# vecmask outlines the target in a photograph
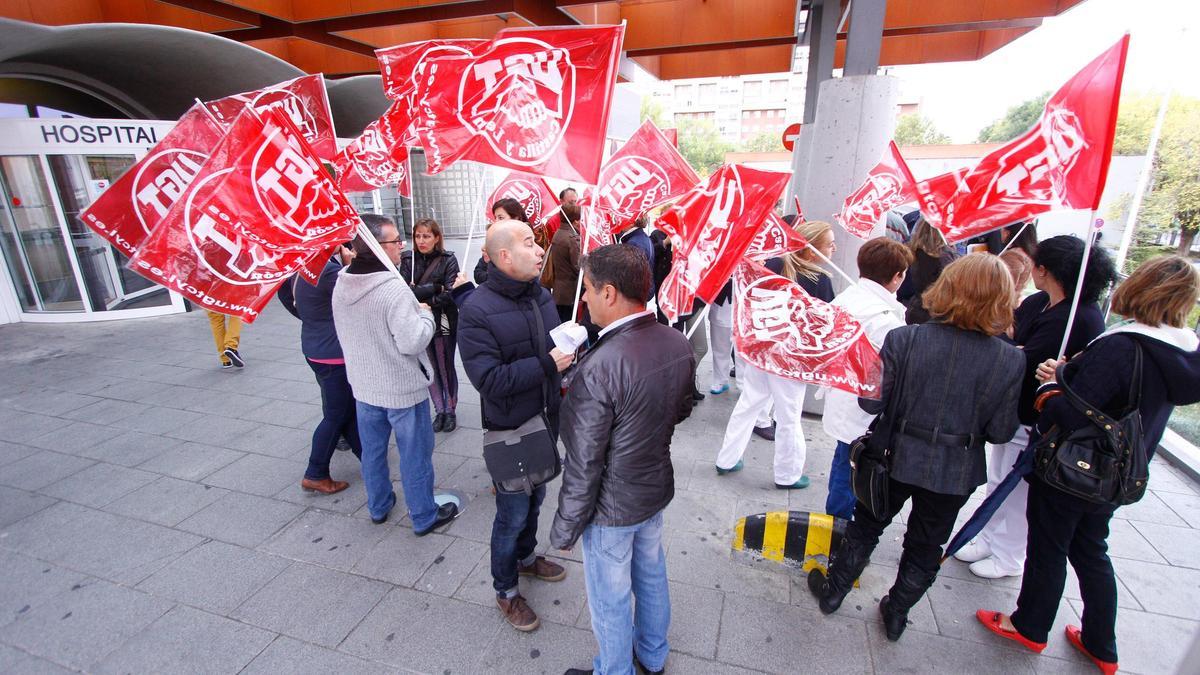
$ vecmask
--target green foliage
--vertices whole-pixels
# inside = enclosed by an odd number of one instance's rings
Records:
[[[780,152],[785,151],[782,141],[782,133],[773,131],[765,131],[741,144],[740,150],[746,152]]]
[[[679,151],[701,177],[706,177],[723,164],[726,153],[734,150],[734,146],[722,137],[712,120],[682,120],[678,127]]]
[[[1177,96],[1171,99],[1156,152],[1150,188],[1138,221],[1148,221],[1160,229],[1178,230],[1182,233],[1180,251],[1185,254],[1194,235],[1200,231],[1200,122],[1200,99]]]
[[[980,131],[977,141],[983,143],[992,142],[1006,142],[1020,136],[1037,122],[1051,93],[1048,91],[1040,95],[1025,101],[1008,109],[1003,117],[997,120]]]
[[[649,118],[660,130],[671,126],[667,119],[665,112],[661,103],[650,96],[644,96],[641,101],[640,112],[640,122],[644,122]]]
[[[918,113],[912,113],[900,116],[894,135],[894,139],[897,145],[920,145],[945,144],[950,142],[949,137],[935,128],[932,120]]]

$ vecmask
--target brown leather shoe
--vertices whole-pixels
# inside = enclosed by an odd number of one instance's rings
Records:
[[[315,480],[304,478],[301,483],[302,490],[313,492],[319,492],[325,494],[333,494],[339,492],[348,488],[349,483],[344,481],[336,481],[330,478],[319,480]]]
[[[528,566],[518,565],[518,574],[524,576],[533,576],[543,581],[554,582],[560,581],[566,577],[566,571],[564,567],[547,559],[543,556],[537,556],[533,564]]]
[[[510,599],[497,597],[497,603],[505,618],[515,629],[524,632],[530,632],[537,629],[540,625],[540,620],[521,595],[517,595]]]

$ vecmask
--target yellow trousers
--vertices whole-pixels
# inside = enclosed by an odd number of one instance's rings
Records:
[[[217,351],[223,363],[229,361],[223,354],[225,349],[237,350],[239,345],[241,327],[242,323],[240,318],[206,310]]]

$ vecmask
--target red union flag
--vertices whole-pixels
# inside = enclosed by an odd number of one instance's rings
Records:
[[[523,206],[527,222],[536,225],[558,207],[558,200],[542,177],[518,171],[512,171],[499,183],[490,196],[487,203],[485,217],[488,222],[494,220],[494,214],[491,209],[492,205],[504,198],[514,199]]]
[[[610,224],[602,212],[593,207],[583,206],[581,209],[580,218],[578,222],[580,238],[581,255],[588,255],[597,248],[615,243]]]
[[[684,194],[699,182],[697,174],[651,121],[647,120],[606,163],[600,173],[599,182],[591,198],[596,206],[619,216],[622,221],[651,209]]]
[[[127,171],[81,214],[84,223],[115,246],[128,257],[132,257],[153,228],[185,191],[224,134],[223,130],[202,107],[196,105],[184,114],[174,128],[138,162]]]
[[[918,204],[922,217],[931,225],[941,231],[944,222],[954,221],[955,198],[960,190],[966,191],[964,179],[969,169],[957,169],[949,172],[916,182],[915,186],[918,197]]]
[[[1097,209],[1107,177],[1129,36],[1128,34],[1085,67],[1049,98],[1038,122],[1026,133],[985,156],[965,175],[940,227],[948,242],[954,243],[1055,208],[1080,209]]]
[[[659,219],[657,226],[672,237],[674,249],[672,270],[659,289],[658,303],[671,322],[691,312],[695,296],[711,303],[727,281],[771,211],[789,178],[789,173],[752,169],[738,165],[725,165],[715,172],[706,183],[697,185]]]
[[[871,345],[861,325],[848,311],[810,296],[795,282],[774,274],[759,264],[745,261],[736,269],[733,332],[737,352],[751,364],[770,373],[809,384],[826,385],[866,398],[879,398],[882,366],[878,353]]]
[[[806,248],[810,243],[793,228],[772,212],[768,214],[766,221],[754,237],[746,251],[745,258],[757,262],[761,262]]]
[[[370,191],[386,185],[409,186],[408,191],[401,189],[401,194],[411,197],[411,185],[409,178],[408,150],[401,138],[411,125],[412,121],[407,103],[395,101],[381,117],[367,126],[361,135],[339,152],[333,161],[337,176],[337,183],[342,192],[359,192]]]
[[[261,113],[267,110],[278,110],[287,115],[289,119],[301,132],[318,157],[330,161],[337,153],[335,132],[323,75],[317,74],[301,77],[257,90],[228,96],[205,104],[221,123],[228,126],[238,117],[244,107],[249,105]]]
[[[430,174],[438,173],[457,160],[465,159],[588,184],[597,184],[623,35],[624,26],[582,26],[565,28],[525,28],[501,30],[495,38],[469,55],[438,55],[426,59],[417,93],[422,120],[418,129]]]
[[[419,130],[422,124],[421,112],[427,108],[422,102],[427,98],[429,82],[440,81],[435,72],[427,73],[432,59],[441,56],[472,56],[474,50],[488,44],[485,39],[438,39],[409,43],[378,50],[376,54],[383,77],[384,91],[386,96],[403,105],[410,111],[411,121],[398,131],[398,142],[405,146],[415,146],[420,143]]]
[[[671,143],[673,147],[678,148],[678,128],[669,128],[661,130],[666,139]]]
[[[904,203],[918,201],[914,179],[893,140],[888,146],[881,161],[871,169],[864,184],[845,199],[841,212],[834,217],[849,233],[861,239],[868,239],[875,226],[882,221],[889,210]]]
[[[260,114],[247,108],[235,121],[190,185],[141,246],[129,267],[147,278],[182,293],[205,308],[253,321],[285,277],[315,265],[314,257],[327,254],[333,244],[350,240],[360,219],[338,189],[300,133],[283,111],[268,110]]]

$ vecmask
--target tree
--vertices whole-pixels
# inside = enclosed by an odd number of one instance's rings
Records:
[[[741,144],[741,151],[748,152],[781,152],[785,150],[782,141],[782,133],[774,131],[765,131],[752,138],[749,139]]]
[[[1154,160],[1150,189],[1137,219],[1149,221],[1157,231],[1178,229],[1181,233],[1178,252],[1186,256],[1200,228],[1200,128],[1194,120],[1200,119],[1200,99],[1177,96],[1171,99]],[[1148,119],[1151,126],[1161,98],[1151,97],[1151,103],[1129,101],[1130,118],[1123,128],[1118,118],[1118,138],[1114,140],[1114,146],[1120,143],[1143,154],[1147,148],[1149,131],[1145,132],[1147,140],[1142,141],[1141,120]],[[1146,118],[1143,112],[1148,108],[1154,111]],[[1121,116],[1125,114],[1126,105],[1122,104]]]
[[[1007,142],[1021,135],[1037,122],[1051,93],[1048,91],[1040,95],[1025,101],[1008,109],[1004,116],[981,130],[978,136],[978,142],[982,143],[993,142]]]
[[[900,117],[894,135],[894,139],[897,145],[920,145],[945,144],[950,142],[949,137],[935,128],[932,120],[918,113],[910,113]]]
[[[724,163],[725,154],[733,150],[734,146],[722,137],[712,120],[691,120],[685,119],[680,121],[678,128],[679,149],[681,154],[701,177],[706,177]]]
[[[646,96],[641,99],[640,114],[640,122],[644,122],[648,119],[652,121],[659,129],[667,128],[669,124],[667,120],[663,106],[659,101],[650,96]]]

